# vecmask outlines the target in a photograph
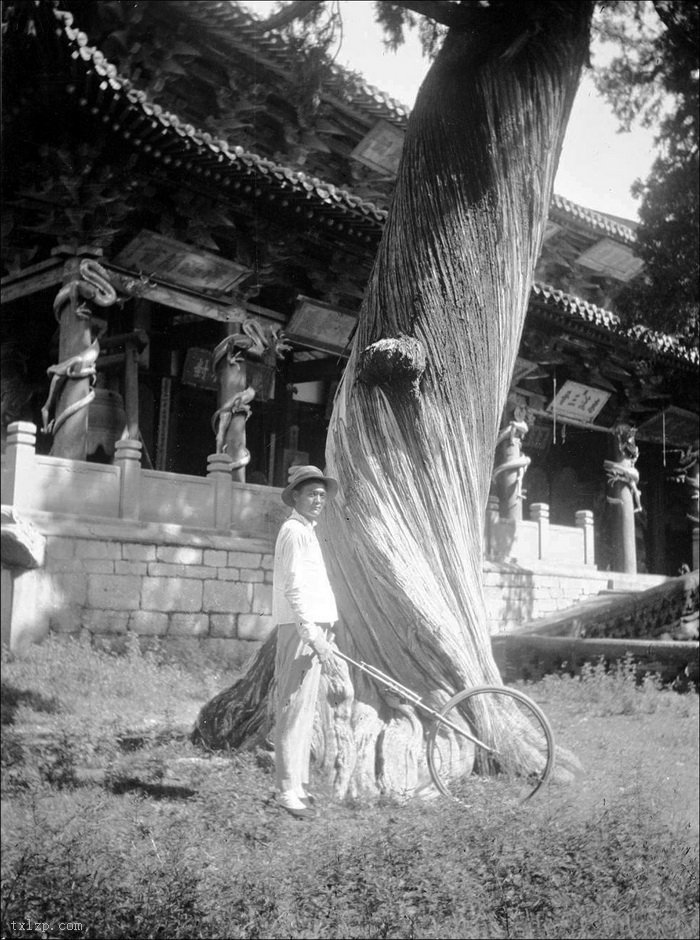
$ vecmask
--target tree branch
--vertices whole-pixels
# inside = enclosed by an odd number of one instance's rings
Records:
[[[465,6],[457,0],[398,0],[394,6],[415,12],[431,20],[451,28],[465,28],[473,24],[474,20],[472,5]],[[281,28],[296,20],[304,20],[323,0],[294,0],[286,8],[262,21],[259,25],[263,32]]]
[[[688,15],[682,6],[668,2],[668,0],[654,0],[654,7],[657,14],[672,36],[675,43],[697,56],[698,52],[697,23],[697,12],[693,20],[692,13]]]
[[[307,17],[323,0],[294,0],[288,7],[260,22],[261,29],[265,32],[283,27],[295,20],[301,20]]]
[[[473,23],[472,11],[454,0],[400,0],[394,5],[418,13],[436,22],[451,28],[465,28]]]

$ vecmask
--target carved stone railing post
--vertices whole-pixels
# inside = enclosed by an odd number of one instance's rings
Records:
[[[8,427],[6,454],[6,488],[3,494],[3,502],[16,508],[31,508],[33,493],[34,464],[37,428],[32,422],[12,422]]]
[[[547,556],[549,548],[549,533],[550,520],[549,505],[544,503],[533,503],[530,507],[530,519],[538,525],[538,556],[539,560],[544,560]]]
[[[72,459],[85,460],[87,456],[88,406],[94,397],[93,387],[96,374],[96,360],[99,354],[99,338],[106,329],[105,321],[94,316],[91,305],[110,306],[116,301],[117,295],[108,278],[107,272],[94,260],[97,252],[91,252],[87,258],[83,249],[83,257],[75,256],[65,261],[63,283],[54,301],[54,313],[59,326],[59,362],[47,370],[51,380],[47,399],[42,409],[43,430],[53,435],[51,455]]]
[[[207,456],[207,476],[211,481],[214,488],[214,524],[217,529],[227,530],[231,529],[232,513],[232,491],[231,484],[232,480],[233,462],[226,453],[218,453]]]
[[[137,440],[123,439],[115,442],[115,449],[114,464],[120,468],[120,491],[119,512],[120,518],[132,519],[137,520],[140,516],[141,468],[142,443]]]
[[[612,445],[612,459],[604,461],[604,467],[607,477],[608,492],[607,499],[615,515],[615,524],[614,547],[616,558],[617,570],[633,574],[637,572],[635,513],[641,511],[641,497],[638,485],[639,474],[635,467],[640,452],[635,442],[635,428],[621,422],[614,429],[611,437]]]
[[[585,565],[595,565],[594,532],[594,515],[592,511],[588,510],[580,510],[575,513],[575,525],[583,530],[583,552],[584,556],[583,561]]]

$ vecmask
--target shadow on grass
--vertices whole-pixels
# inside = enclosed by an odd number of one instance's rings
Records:
[[[0,687],[0,695],[1,705],[0,720],[2,725],[9,725],[14,723],[16,713],[19,707],[23,705],[36,712],[51,714],[56,714],[60,708],[59,700],[53,696],[46,696],[33,690],[18,689],[3,682]]]

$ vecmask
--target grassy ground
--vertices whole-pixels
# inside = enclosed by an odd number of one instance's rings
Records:
[[[440,799],[404,804],[387,800],[362,806],[325,803],[317,820],[300,823],[275,808],[269,799],[272,785],[270,758],[263,753],[202,758],[185,735],[202,702],[233,680],[213,664],[162,662],[133,648],[120,658],[82,646],[52,641],[34,649],[30,658],[3,663],[3,936],[126,938],[691,938],[698,934],[698,697],[635,682],[633,668],[624,664],[613,675],[592,667],[577,679],[549,677],[526,690],[545,708],[561,744],[574,750],[586,769],[574,785],[550,787],[544,798],[522,807],[494,806],[477,813]]]

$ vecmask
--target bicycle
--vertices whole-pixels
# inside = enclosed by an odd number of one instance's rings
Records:
[[[486,800],[499,799],[524,803],[533,798],[551,777],[555,764],[554,733],[542,709],[524,693],[506,686],[478,686],[456,693],[439,712],[425,703],[419,695],[370,664],[354,660],[336,648],[337,655],[382,685],[384,690],[421,709],[435,719],[427,735],[427,763],[431,778],[440,793],[460,803],[471,805],[481,792]],[[499,749],[499,738],[506,733],[506,746]],[[500,712],[500,720],[493,719]]]

